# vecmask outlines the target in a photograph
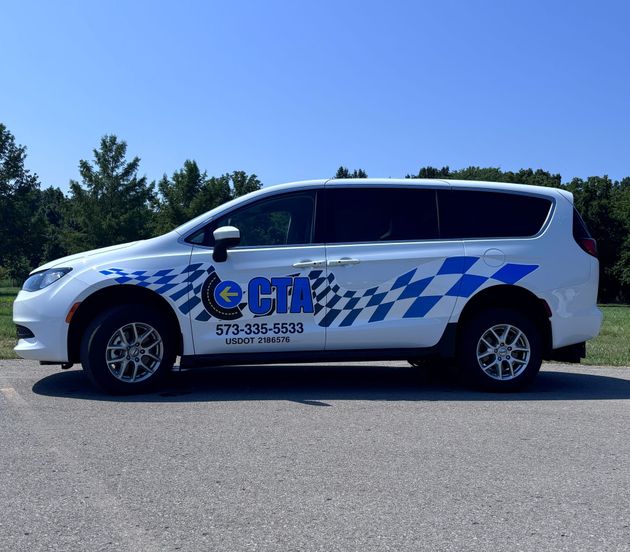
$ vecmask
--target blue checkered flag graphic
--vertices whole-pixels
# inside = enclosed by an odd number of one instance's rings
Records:
[[[308,276],[311,281],[315,300],[315,314],[319,325],[326,327],[348,327],[359,321],[370,323],[379,322],[387,319],[422,318],[430,312],[434,315],[450,315],[457,297],[468,297],[483,286],[495,283],[514,283],[536,269],[538,265],[525,265],[509,263],[497,270],[480,261],[480,257],[463,256],[430,263],[421,267],[417,267],[379,286],[361,290],[344,290],[337,284],[333,272],[326,275],[320,270],[311,271]]]

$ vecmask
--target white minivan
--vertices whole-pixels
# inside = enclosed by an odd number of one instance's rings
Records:
[[[400,359],[416,363],[420,358],[454,358],[468,380],[489,390],[515,390],[534,379],[544,358],[578,362],[585,353],[585,341],[597,335],[603,318],[596,304],[599,268],[595,243],[573,205],[572,195],[564,190],[503,183],[430,180],[350,179],[299,182],[266,188],[231,201],[159,237],[82,253],[50,262],[30,273],[13,306],[18,339],[15,351],[24,358],[68,367],[79,361],[90,379],[105,392],[120,393],[143,391],[164,380],[179,355],[181,367],[224,364]]]

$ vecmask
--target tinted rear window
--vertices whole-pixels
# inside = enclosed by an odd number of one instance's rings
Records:
[[[439,238],[435,189],[387,188],[329,188],[326,192],[327,243],[334,243],[419,240]]]
[[[539,197],[499,192],[456,190],[440,190],[438,194],[441,235],[444,238],[482,238],[505,237],[526,237],[535,235],[541,230],[551,207],[551,200]]]

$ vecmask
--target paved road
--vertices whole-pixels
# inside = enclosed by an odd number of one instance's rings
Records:
[[[222,368],[177,374],[173,386],[161,393],[121,399],[95,393],[78,369],[63,372],[28,361],[0,361],[0,550],[121,551],[186,550],[338,551],[499,550],[630,550],[630,369],[546,365],[532,391],[510,396],[466,391],[443,377],[421,377],[402,363]]]

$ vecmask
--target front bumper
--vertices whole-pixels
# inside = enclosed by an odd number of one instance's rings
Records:
[[[13,305],[13,320],[15,324],[25,327],[32,332],[33,337],[19,338],[14,349],[19,356],[26,359],[61,363],[68,361],[67,341],[68,333],[68,325],[65,321],[66,314],[63,310],[55,308],[46,289],[34,292],[20,291]]]

